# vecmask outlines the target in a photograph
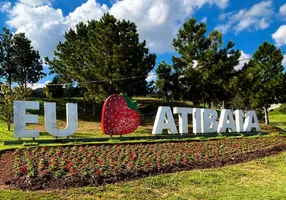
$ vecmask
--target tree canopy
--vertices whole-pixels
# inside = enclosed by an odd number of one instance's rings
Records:
[[[90,20],[87,24],[81,23],[77,24],[75,30],[72,29],[65,33],[65,42],[59,43],[55,52],[55,58],[52,60],[46,59],[50,65],[52,71],[56,73],[64,80],[78,82],[80,86],[85,88],[87,95],[97,100],[101,100],[105,98],[110,94],[124,92],[131,96],[136,95],[144,95],[148,90],[147,83],[145,79],[149,72],[155,67],[156,54],[149,54],[145,41],[140,42],[135,23],[124,20],[118,20],[113,16],[109,14],[105,14],[100,20]],[[130,79],[130,77],[136,77],[136,79]]]
[[[284,69],[282,65],[283,56],[280,49],[277,48],[273,45],[265,41],[263,44],[259,46],[256,52],[254,53],[252,58],[247,65],[246,64],[242,70],[242,73],[244,85],[241,89],[243,95],[248,101],[248,102],[252,108],[264,108],[265,112],[265,123],[269,125],[269,121],[267,111],[271,104],[275,103],[284,102],[286,93],[285,92],[285,76]]]
[[[32,84],[37,83],[40,79],[44,77],[42,61],[38,52],[38,51],[34,50],[31,44],[31,41],[26,37],[24,33],[12,34],[9,29],[3,28],[3,32],[0,35],[0,78],[4,79],[7,84],[10,85],[15,82],[22,86],[26,87],[28,83]]]
[[[173,91],[176,97],[183,99],[191,100],[194,104],[205,103],[211,104],[212,101],[229,101],[233,95],[233,89],[237,80],[237,71],[233,68],[239,63],[240,51],[238,50],[234,50],[234,42],[229,41],[225,47],[223,45],[222,34],[215,30],[210,32],[209,36],[205,35],[207,31],[205,23],[196,23],[196,19],[192,18],[186,22],[180,30],[173,42],[174,47],[180,56],[174,56],[172,60],[173,64],[174,73],[173,77],[178,80],[177,88]],[[180,91],[180,95],[178,95],[178,91]]]

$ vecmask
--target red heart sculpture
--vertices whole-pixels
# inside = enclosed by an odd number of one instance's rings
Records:
[[[138,108],[136,107],[137,105],[136,101],[134,102],[124,94],[120,95],[119,94],[115,94],[110,96],[105,100],[102,111],[101,123],[102,131],[105,134],[114,135],[118,135],[127,134],[132,132],[136,130],[140,124],[140,112]]]

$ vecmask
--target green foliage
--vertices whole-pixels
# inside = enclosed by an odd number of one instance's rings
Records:
[[[155,54],[149,54],[145,41],[139,43],[139,39],[135,23],[123,20],[118,20],[109,14],[105,14],[99,21],[91,20],[87,24],[81,23],[77,24],[75,30],[69,30],[65,35],[65,43],[59,43],[55,52],[55,58],[52,60],[46,59],[50,66],[52,71],[60,75],[63,80],[72,80],[80,83],[79,86],[84,89],[86,98],[100,101],[104,99],[110,94],[125,92],[128,96],[139,95],[145,95],[148,89],[146,79],[147,74],[154,68],[156,58]],[[127,77],[133,77],[140,76],[142,77],[134,79],[124,79]],[[97,80],[104,80],[98,82]]]
[[[30,88],[24,88],[23,86],[12,88],[8,85],[6,85],[2,84],[1,87],[2,99],[2,103],[1,107],[0,114],[1,119],[5,121],[9,130],[11,129],[11,125],[13,122],[13,104],[14,100],[22,100],[26,99],[26,97],[30,96],[31,90]]]
[[[42,98],[46,97],[45,93],[44,88],[37,88],[33,90],[31,94],[31,97],[38,97]]]
[[[14,52],[13,45],[13,36],[9,29],[3,28],[3,32],[0,35],[0,79],[4,78],[10,86],[12,84],[12,80],[14,76],[15,77],[16,70],[16,66],[13,61],[13,56]]]
[[[286,104],[285,103],[281,105],[278,109],[280,113],[285,114],[286,114]]]
[[[3,28],[3,32],[0,35],[0,79],[2,79],[10,85],[14,82],[16,82],[20,85],[27,87],[27,83],[35,83],[45,76],[45,73],[42,72],[43,68],[39,53],[33,49],[31,45],[31,41],[26,37],[24,33],[12,34],[9,29]]]
[[[64,93],[64,89],[62,83],[62,81],[61,81],[59,76],[55,76],[50,83],[48,83],[44,89],[44,91],[46,95],[46,97],[52,98],[56,98],[63,97]],[[57,85],[58,84],[60,85]]]
[[[285,75],[282,64],[283,56],[280,50],[273,45],[267,42],[264,42],[253,55],[253,58],[249,62],[242,70],[241,90],[239,90],[242,96],[249,102],[249,106],[253,108],[257,108],[264,109],[265,115],[265,124],[269,124],[268,113],[267,109],[269,108],[271,104],[276,103],[285,99]]]
[[[173,43],[175,50],[182,56],[178,57],[173,57],[173,67],[180,83],[180,88],[176,88],[176,90],[180,90],[183,95],[182,98],[193,101],[196,105],[200,103],[208,103],[210,107],[211,101],[229,101],[234,94],[234,90],[237,82],[237,72],[234,68],[238,63],[238,59],[240,56],[240,50],[234,50],[234,43],[231,41],[227,43],[226,47],[223,47],[222,34],[215,30],[210,32],[210,34],[206,37],[206,24],[202,23],[197,24],[195,19],[192,18],[183,25]]]
[[[37,83],[39,80],[45,76],[45,73],[43,73],[43,64],[39,54],[39,52],[34,50],[31,44],[31,41],[27,38],[26,37],[24,33],[18,33],[20,34],[15,34],[13,37],[13,43],[14,53],[15,55],[13,59],[14,63],[17,67],[16,69],[17,73],[15,77],[14,76],[14,81],[18,83],[20,85],[27,87],[27,83],[34,84],[32,83]]]
[[[159,98],[163,98],[164,100],[169,101],[172,91],[173,86],[172,81],[173,78],[171,73],[172,71],[172,67],[171,65],[167,65],[165,61],[163,61],[163,62],[159,64],[156,70],[156,74],[158,74],[155,87],[156,90]]]

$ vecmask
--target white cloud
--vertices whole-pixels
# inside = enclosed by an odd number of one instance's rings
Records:
[[[63,40],[63,35],[67,30],[69,26],[63,16],[62,10],[58,9],[54,9],[47,5],[43,6],[33,7],[27,4],[17,3],[10,12],[11,19],[6,23],[17,30],[16,32],[24,32],[28,38],[32,41],[34,48],[39,51],[42,57],[48,56],[52,56],[56,46],[59,41]]]
[[[228,0],[214,0],[214,2],[218,7],[222,8],[226,8],[228,5]]]
[[[241,70],[244,66],[245,64],[249,62],[250,59],[248,59],[252,57],[251,56],[250,54],[247,54],[242,51],[240,51],[241,53],[241,55],[239,59],[240,60],[238,65],[234,67],[236,70]]]
[[[8,12],[10,9],[12,4],[10,3],[12,2],[2,2],[4,3],[0,2],[0,12]]]
[[[271,18],[271,17],[274,13],[272,5],[272,1],[262,1],[261,3],[255,4],[249,9],[242,9],[236,12],[222,13],[219,17],[220,20],[225,20],[227,21],[223,24],[219,24],[216,28],[218,30],[222,32],[233,31],[237,33],[244,30],[262,30],[268,28],[270,24]]]
[[[89,20],[93,19],[98,20],[104,13],[108,12],[108,8],[104,3],[102,6],[94,0],[88,0],[87,2],[83,4],[79,7],[74,10],[75,11],[71,13],[66,17],[67,23],[71,26],[69,27],[73,27],[81,21],[86,22]]]
[[[286,2],[285,4],[281,6],[279,10],[279,14],[282,16],[286,16]]]
[[[207,21],[207,17],[203,17],[200,21],[201,22],[206,23]]]
[[[282,64],[285,68],[286,66],[286,53],[284,56],[283,54],[283,59]]]
[[[47,86],[45,85],[49,83],[52,81],[47,81],[44,83],[39,83],[31,84],[27,84],[27,87],[33,89],[34,90],[38,88],[43,88]]]
[[[105,4],[101,4],[94,0],[88,0],[66,16],[64,16],[62,10],[53,8],[50,0],[19,0],[9,11],[9,19],[6,23],[18,31],[15,32],[25,32],[27,37],[32,40],[32,44],[40,53],[42,57],[48,56],[52,57],[57,44],[64,39],[63,35],[69,28],[73,28],[78,22],[83,21],[85,22],[92,19],[99,19],[105,12],[109,12],[119,19],[126,19],[135,22],[140,36],[141,41],[146,40],[149,48],[152,52],[159,53],[169,52],[173,51],[172,42],[178,31],[183,22],[197,10],[206,4],[218,6],[220,8],[225,8],[228,4],[228,0],[144,0],[128,0],[114,1],[114,3],[109,9]]]
[[[48,0],[19,0],[19,2],[20,2],[27,5],[34,6],[49,5],[51,5],[51,2]]]
[[[275,41],[278,46],[282,46],[286,44],[286,25],[283,25],[279,27],[276,32],[272,34],[272,37]]]
[[[146,40],[148,46],[153,52],[160,53],[168,52],[173,51],[172,40],[176,35],[181,24],[175,22],[182,22],[188,17],[192,15],[196,10],[200,8],[205,4],[214,4],[217,6],[222,8],[226,6],[228,1],[224,0],[217,1],[209,0],[164,0],[124,0],[116,2],[110,9],[110,13],[116,17],[120,19],[127,19],[135,22],[138,28],[138,31],[142,40]]]
[[[152,71],[148,73],[148,77],[146,79],[147,82],[156,81],[157,77],[157,75],[153,72]]]

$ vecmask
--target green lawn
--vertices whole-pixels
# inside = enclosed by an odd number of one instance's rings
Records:
[[[277,109],[269,113],[270,123],[271,125],[276,126],[286,131],[286,114],[283,114],[279,112],[278,111]]]
[[[215,169],[210,169],[187,171],[171,174],[166,174],[153,177],[142,178],[134,181],[120,183],[113,185],[108,185],[97,187],[88,187],[64,190],[48,191],[34,191],[8,190],[0,190],[0,198],[3,199],[285,199],[286,189],[286,152],[279,155],[251,161],[251,162],[233,165]]]

